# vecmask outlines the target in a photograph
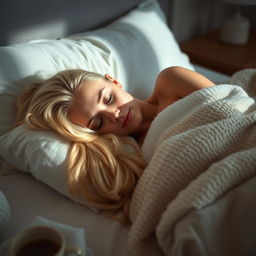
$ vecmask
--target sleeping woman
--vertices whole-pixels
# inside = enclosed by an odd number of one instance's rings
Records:
[[[157,77],[154,90],[151,96],[145,100],[137,99],[123,89],[119,82],[108,75],[104,76],[96,73],[82,70],[69,70],[63,71],[42,82],[29,85],[17,99],[17,118],[18,124],[24,124],[33,129],[54,131],[70,142],[68,161],[68,183],[71,194],[75,197],[85,199],[96,208],[110,212],[114,214],[121,211],[127,219],[128,217],[129,205],[132,193],[145,167],[138,145],[142,144],[151,123],[158,113],[171,104],[197,90],[215,85],[199,73],[177,66],[164,69]],[[124,150],[126,144],[131,150]],[[129,137],[135,138],[136,142]]]

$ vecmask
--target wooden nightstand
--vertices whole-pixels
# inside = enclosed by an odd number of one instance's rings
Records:
[[[256,31],[251,31],[250,35],[249,40],[246,44],[242,45],[231,45],[222,43],[219,39],[219,35],[220,31],[214,31],[202,36],[193,39],[187,42],[181,43],[181,47],[182,51],[188,54],[192,63],[200,65],[223,73],[230,75],[239,70],[247,68],[256,68]]]

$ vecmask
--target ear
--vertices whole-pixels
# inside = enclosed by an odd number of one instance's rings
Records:
[[[116,85],[121,88],[123,88],[123,87],[118,81],[113,78],[108,74],[105,74],[105,77],[110,81]]]

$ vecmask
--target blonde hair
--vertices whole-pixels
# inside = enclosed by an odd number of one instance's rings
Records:
[[[118,137],[112,134],[108,134],[99,136],[97,133],[87,128],[81,127],[70,122],[67,116],[68,110],[73,100],[75,90],[85,81],[99,79],[105,79],[105,77],[99,74],[82,70],[67,70],[59,73],[41,83],[36,83],[28,86],[22,94],[17,98],[17,118],[18,124],[25,123],[31,128],[37,130],[49,130],[54,131],[70,142],[70,146],[68,158],[68,185],[72,196],[81,199],[86,199],[90,204],[99,209],[106,210],[112,214],[122,211],[127,221],[128,218],[129,205],[132,193],[138,180],[141,175],[145,165],[140,153],[139,146],[127,138],[122,137]],[[129,152],[123,148],[125,144],[132,146],[133,150]]]

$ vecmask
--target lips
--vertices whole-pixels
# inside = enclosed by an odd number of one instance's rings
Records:
[[[123,126],[121,127],[126,127],[129,123],[131,119],[131,113],[130,109],[129,109],[126,115],[125,119],[123,123]]]

